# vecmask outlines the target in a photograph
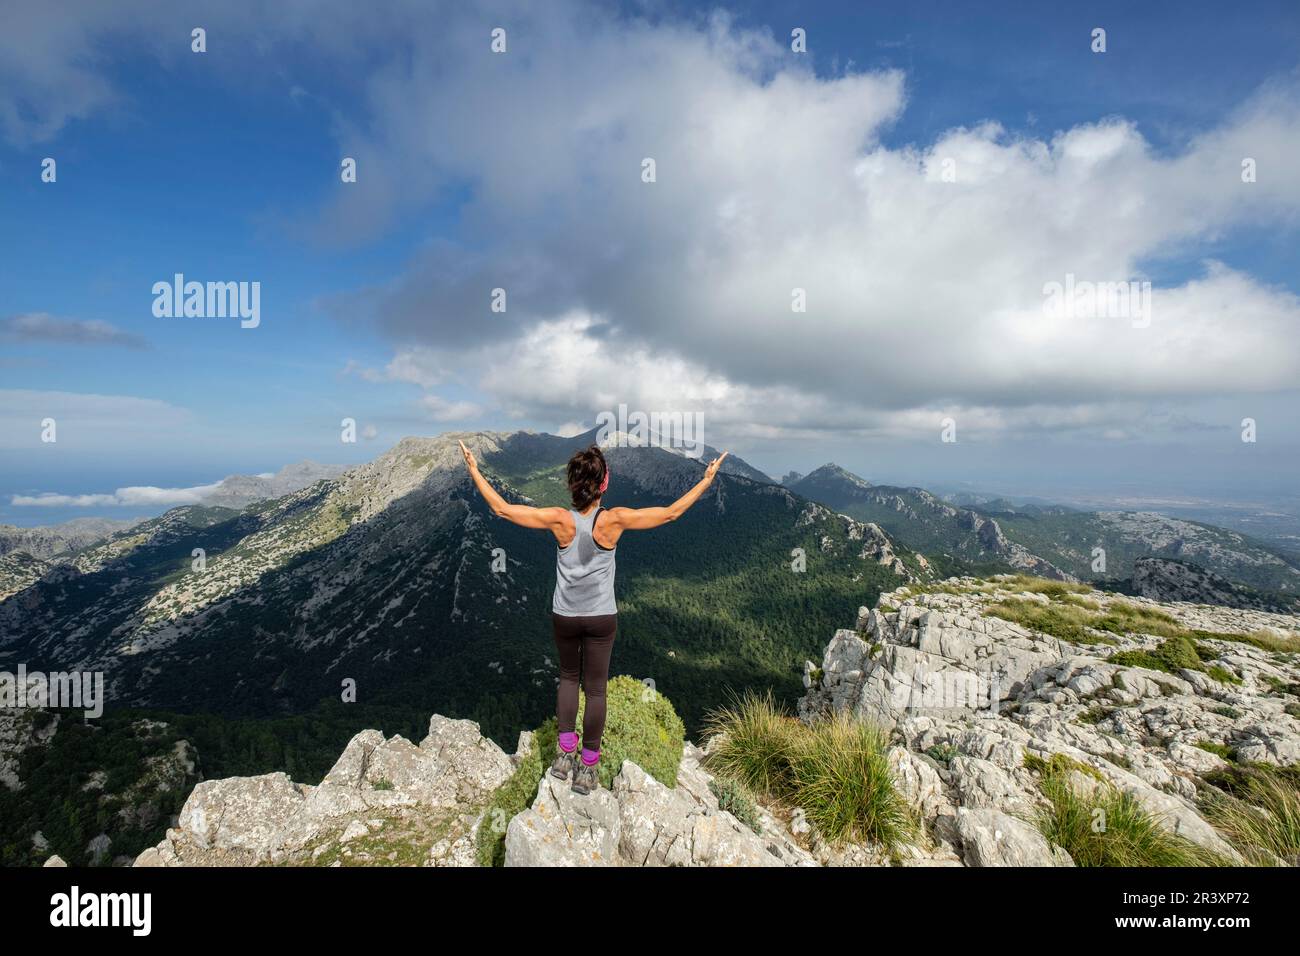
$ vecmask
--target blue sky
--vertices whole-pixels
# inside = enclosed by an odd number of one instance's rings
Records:
[[[1221,496],[1287,488],[1300,457],[1295,415],[1300,192],[1293,177],[1300,16],[1294,3],[1083,4],[1007,3],[981,15],[969,3],[843,4],[633,4],[617,14],[561,2],[542,15],[530,4],[285,4],[264,19],[254,5],[131,2],[114,18],[89,1],[56,22],[41,4],[14,4],[0,63],[0,523],[42,524],[90,513],[128,517],[157,507],[15,506],[14,496],[109,494],[124,486],[182,489],[307,458],[348,464],[372,458],[403,436],[466,428],[575,430],[615,403],[704,410],[709,439],[775,474],[834,460],[877,481],[962,483],[1026,493],[1143,488]],[[1151,280],[1165,320],[1141,337],[1123,325],[1057,335],[1026,325],[1038,286],[1068,270],[1101,280]],[[260,281],[262,322],[153,316],[151,286],[179,271],[192,280]],[[1245,150],[1261,154],[1260,180],[1248,194],[1224,174]],[[934,164],[957,156],[959,198],[932,191]],[[792,321],[787,289],[802,282],[817,306]],[[498,281],[512,294],[506,317],[481,307]],[[1260,419],[1260,443],[1246,449],[1235,434],[1244,415]],[[658,155],[662,179],[649,187],[637,178],[640,156]],[[340,443],[343,416],[369,427],[373,437]],[[339,159],[359,156],[359,183],[340,183]],[[509,51],[493,61],[487,31],[502,24]],[[190,52],[190,26],[207,25],[208,53]],[[953,415],[958,444],[938,444],[938,420]],[[807,29],[809,54],[789,52],[790,28]],[[57,443],[39,441],[46,413],[60,421]],[[39,181],[45,156],[57,159],[57,183]],[[1088,49],[1095,26],[1107,29],[1105,54]]]

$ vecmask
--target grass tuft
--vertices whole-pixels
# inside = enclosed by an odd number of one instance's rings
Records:
[[[787,716],[768,695],[747,694],[732,705],[710,716],[707,733],[714,738],[707,766],[718,777],[738,783],[757,794],[787,806],[804,808],[805,818],[832,844],[854,841],[872,842],[891,849],[913,838],[919,828],[912,809],[895,787],[887,756],[888,739],[880,729],[842,714],[808,725]]]
[[[1205,779],[1212,785],[1201,797],[1201,809],[1208,820],[1217,827],[1248,861],[1255,865],[1300,865],[1300,767],[1278,768],[1260,764],[1236,766],[1208,774]]]
[[[1099,782],[1085,793],[1076,788],[1071,779],[1073,770],[1088,769],[1095,778],[1099,776],[1097,771],[1058,753],[1048,760],[1026,755],[1026,765],[1039,774],[1039,788],[1049,805],[1038,813],[1036,822],[1044,838],[1067,851],[1078,867],[1175,867],[1220,865],[1224,862],[1213,854],[1166,828],[1130,794],[1120,791],[1108,782]]]

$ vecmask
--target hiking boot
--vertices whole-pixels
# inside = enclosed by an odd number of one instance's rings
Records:
[[[559,750],[557,756],[550,769],[551,774],[555,777],[563,780],[568,778],[575,772],[576,756],[576,752],[566,752]]]
[[[588,765],[578,760],[576,767],[572,788],[573,792],[583,795],[587,795],[599,788],[598,765]]]

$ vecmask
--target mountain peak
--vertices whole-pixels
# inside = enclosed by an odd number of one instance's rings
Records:
[[[794,484],[807,486],[812,483],[831,482],[847,483],[852,486],[865,489],[872,487],[871,483],[842,467],[832,462],[828,462],[799,479]]]

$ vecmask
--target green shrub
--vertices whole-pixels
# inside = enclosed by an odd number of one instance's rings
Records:
[[[1294,696],[1300,696],[1300,683],[1291,682],[1287,682],[1272,675],[1262,675],[1264,682],[1268,684],[1271,690],[1276,693]]]
[[[600,779],[602,786],[609,788],[626,760],[631,760],[669,789],[675,786],[684,745],[685,729],[668,698],[629,675],[619,675],[609,680],[607,687],[607,718],[601,742]],[[582,727],[586,698],[580,693],[577,727]]]
[[[762,833],[756,801],[743,785],[736,781],[718,777],[709,782],[710,790],[718,800],[720,808],[729,812],[755,833]]]
[[[1046,759],[1031,752],[1025,752],[1022,763],[1025,768],[1045,778],[1067,776],[1073,772],[1078,772],[1101,782],[1105,779],[1097,769],[1064,754],[1057,753]]]
[[[1203,664],[1192,641],[1182,636],[1167,638],[1157,648],[1155,652],[1156,657],[1164,663],[1170,672],[1186,669],[1196,670],[1202,668]]]
[[[1119,652],[1108,657],[1106,662],[1125,667],[1133,667],[1163,671],[1167,669],[1157,657],[1145,650],[1129,650]]]
[[[1115,708],[1106,706],[1100,703],[1094,703],[1084,711],[1077,715],[1076,720],[1081,723],[1092,725],[1099,723],[1109,717],[1111,713]]]
[[[1235,684],[1239,685],[1243,683],[1242,679],[1230,671],[1217,664],[1206,669],[1206,674],[1213,679],[1222,683]]]
[[[937,762],[947,766],[958,753],[957,749],[952,744],[935,744],[928,748],[925,753]]]

